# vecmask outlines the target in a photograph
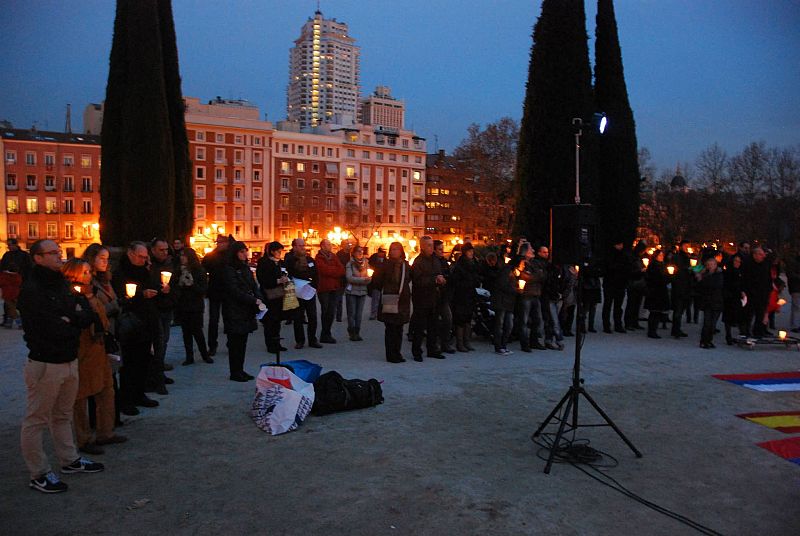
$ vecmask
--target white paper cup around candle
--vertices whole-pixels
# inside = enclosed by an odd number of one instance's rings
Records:
[[[128,298],[132,298],[135,294],[137,289],[137,284],[133,283],[129,283],[125,285],[126,291],[126,295]]]
[[[675,267],[673,266],[669,266],[668,265],[667,270],[669,274],[670,275],[674,275],[675,271]]]
[[[697,259],[690,259],[690,264],[693,268],[694,267],[697,265]]]
[[[518,285],[520,290],[524,289],[526,285],[526,281],[521,279],[518,280]]]
[[[784,305],[787,303],[785,299],[781,298],[777,300],[777,305],[782,307]]]
[[[650,259],[648,258],[644,258],[643,257],[642,262],[645,268],[647,268],[649,265]]]
[[[368,277],[372,277],[374,273],[374,270],[370,268],[368,268],[367,271]]]
[[[73,288],[76,293],[80,293],[81,291],[81,287],[78,285],[74,285]]]
[[[160,273],[161,277],[161,282],[163,285],[167,285],[171,279],[172,273],[168,271],[163,271]]]
[[[781,340],[785,340],[787,336],[787,332],[783,330],[780,330],[778,333],[779,337]]]

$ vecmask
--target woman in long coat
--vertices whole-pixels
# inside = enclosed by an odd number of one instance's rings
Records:
[[[664,261],[664,254],[663,250],[658,250],[653,256],[645,274],[645,278],[647,286],[647,294],[644,307],[649,310],[648,325],[648,337],[657,339],[661,338],[657,333],[658,324],[664,317],[667,311],[671,309],[670,305],[669,292],[667,287],[670,280]]]
[[[456,349],[460,352],[466,352],[475,349],[470,346],[468,341],[472,318],[477,300],[476,288],[480,285],[480,276],[477,264],[474,258],[474,247],[468,242],[462,246],[461,254],[453,267],[448,284],[452,289],[451,303],[456,339]]]
[[[236,240],[229,247],[229,260],[223,271],[225,291],[225,296],[222,306],[222,311],[229,354],[230,381],[245,382],[255,378],[243,370],[248,334],[257,330],[257,323],[256,316],[262,303],[261,295],[247,261],[248,257],[248,249],[245,243]]]
[[[194,343],[196,342],[202,359],[207,363],[215,362],[210,356],[203,330],[203,320],[206,296],[208,288],[208,279],[206,273],[199,260],[195,251],[191,247],[186,247],[181,250],[179,258],[179,274],[175,288],[176,295],[175,316],[181,327],[185,352],[185,359],[182,365],[190,365],[194,363]]]
[[[91,282],[91,268],[88,262],[77,259],[71,259],[64,264],[62,271],[76,292],[83,294],[100,320],[81,332],[78,352],[79,384],[73,409],[76,446],[83,452],[91,454],[102,454],[103,450],[97,443],[104,444],[125,441],[113,440],[114,434],[115,410],[114,391],[111,366],[106,351],[104,335],[109,327],[104,305],[97,297]],[[91,395],[95,398],[96,432],[97,441],[93,441],[88,410],[88,399]]]
[[[383,313],[383,299],[379,307],[378,320],[385,324],[385,341],[386,361],[393,363],[406,362],[401,353],[403,325],[409,322],[411,311],[411,293],[410,288],[411,268],[405,258],[405,253],[402,246],[399,242],[394,242],[390,245],[388,257],[381,265],[379,270],[374,274],[372,282],[373,288],[381,291],[381,295],[399,295],[398,313]]]
[[[731,346],[734,342],[732,334],[732,327],[736,325],[739,335],[747,334],[746,317],[746,310],[742,303],[742,299],[744,294],[743,289],[742,257],[735,254],[725,268],[724,274],[723,295],[724,302],[722,318],[725,328],[725,335],[727,344]]]

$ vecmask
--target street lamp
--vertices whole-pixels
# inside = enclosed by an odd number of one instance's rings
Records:
[[[572,123],[575,133],[575,204],[580,205],[580,139],[583,132],[584,122],[583,118],[573,118]],[[603,113],[594,113],[590,122],[592,128],[603,135],[607,125],[607,116]]]

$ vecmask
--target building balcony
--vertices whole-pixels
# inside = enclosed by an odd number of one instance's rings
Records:
[[[46,191],[56,191],[56,187],[54,186],[45,186],[44,189]]]
[[[75,214],[75,210],[73,209],[65,209],[63,213],[66,214]]]
[[[90,187],[82,187],[81,192],[89,193],[93,192],[93,189]]]
[[[226,202],[227,200],[226,196],[215,196],[215,202]]]
[[[39,214],[39,210],[38,209],[34,210],[28,209],[26,211],[27,214]]]
[[[35,185],[26,185],[25,188],[25,190],[30,191],[34,191],[38,190],[38,187]]]
[[[6,190],[11,190],[15,191],[18,190],[18,185],[14,184],[10,184],[6,183]]]
[[[359,205],[356,203],[345,203],[344,205],[345,211],[350,212],[358,212],[359,210]]]
[[[83,209],[81,212],[81,214],[93,214],[93,211],[91,210],[87,210]]]
[[[227,159],[223,158],[215,158],[214,163],[216,164],[223,165],[227,165]]]
[[[45,214],[57,214],[60,212],[56,209],[49,209],[45,211]]]
[[[19,214],[19,212],[20,212],[18,208],[13,208],[11,209],[7,209],[7,214]]]
[[[73,192],[75,191],[74,187],[70,186],[64,186],[63,191],[66,192]]]

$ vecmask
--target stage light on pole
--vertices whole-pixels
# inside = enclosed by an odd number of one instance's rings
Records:
[[[580,139],[583,133],[584,121],[581,117],[571,119],[574,131],[575,141],[575,204],[580,205]],[[595,113],[592,117],[591,122],[592,128],[602,135],[607,127],[607,119],[605,113]]]

